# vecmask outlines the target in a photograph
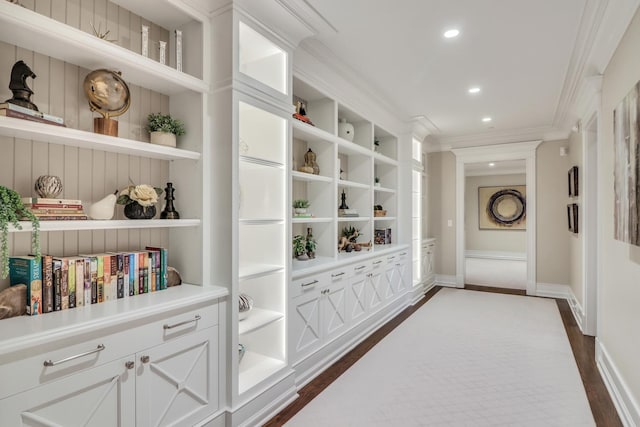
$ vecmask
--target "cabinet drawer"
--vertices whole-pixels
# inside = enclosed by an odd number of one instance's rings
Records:
[[[99,331],[94,334],[83,334],[56,344],[53,348],[34,347],[33,352],[25,357],[16,357],[7,363],[0,365],[0,399],[25,390],[51,382],[87,369],[95,367],[132,354],[142,349],[148,348],[201,330],[217,324],[218,310],[217,304],[208,306],[155,320],[150,323],[134,322],[130,328],[121,327],[121,332],[110,329]],[[196,315],[200,316],[200,320],[195,320]],[[165,330],[164,325],[171,327]]]
[[[307,293],[312,290],[318,289],[328,283],[329,275],[330,273],[326,272],[297,279],[292,281],[290,292],[290,297],[293,298]]]
[[[349,277],[349,269],[347,268],[341,268],[343,269],[334,270],[329,273],[330,283],[333,284],[340,282],[347,281]]]
[[[374,271],[378,269],[384,268],[387,264],[387,260],[386,256],[384,256],[375,259],[371,261],[371,266]]]
[[[356,276],[361,275],[370,271],[371,267],[371,261],[364,261],[350,266],[350,271],[352,275],[352,276]]]

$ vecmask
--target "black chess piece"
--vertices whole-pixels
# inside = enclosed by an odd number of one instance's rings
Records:
[[[339,207],[339,209],[343,209],[345,210],[350,208],[346,205],[346,195],[343,189],[341,196],[341,204]]]
[[[33,92],[26,83],[26,79],[29,77],[36,79],[35,73],[21,60],[15,63],[12,68],[9,88],[13,94],[13,98],[7,100],[6,102],[21,106],[35,111],[39,111],[37,106],[30,99]]]
[[[165,189],[165,198],[166,202],[164,210],[161,212],[160,217],[162,219],[180,219],[179,213],[175,209],[173,204],[174,198],[175,200],[174,193],[175,189],[173,187],[170,181]]]

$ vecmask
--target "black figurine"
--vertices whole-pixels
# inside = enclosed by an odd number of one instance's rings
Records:
[[[339,207],[339,209],[342,209],[345,210],[350,208],[346,205],[346,195],[343,189],[341,196],[341,204]]]
[[[160,217],[162,219],[180,219],[179,213],[175,209],[173,204],[173,200],[175,199],[173,194],[175,190],[170,181],[165,189],[165,198],[166,202],[164,210],[161,212]]]
[[[13,94],[13,98],[7,100],[6,102],[15,104],[32,110],[39,111],[37,106],[31,102],[31,96],[34,92],[30,89],[26,83],[26,79],[29,77],[36,79],[35,73],[21,60],[13,65],[11,73],[11,79],[9,87]]]

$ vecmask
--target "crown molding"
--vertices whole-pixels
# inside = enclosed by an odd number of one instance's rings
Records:
[[[522,129],[515,129],[502,131],[498,130],[489,132],[451,137],[430,138],[426,148],[428,152],[447,151],[463,148],[512,143],[524,141],[539,140],[543,141],[567,139],[569,135],[570,129],[559,129],[548,126],[543,127]]]
[[[524,166],[522,168],[500,169],[494,169],[483,171],[465,171],[465,177],[491,176],[498,175],[523,175],[527,172]]]

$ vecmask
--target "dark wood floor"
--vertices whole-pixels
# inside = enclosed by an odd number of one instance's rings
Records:
[[[566,300],[556,299],[557,304],[568,336],[597,426],[602,427],[616,427],[622,425],[609,395],[596,367],[595,356],[595,338],[582,335]],[[413,306],[407,308],[323,372],[298,392],[299,397],[273,418],[266,423],[266,427],[282,426],[315,397],[320,393],[388,334],[433,297],[442,287],[435,287],[427,293],[423,299]],[[472,285],[466,285],[465,289],[478,291],[521,295],[525,295],[525,291]]]

